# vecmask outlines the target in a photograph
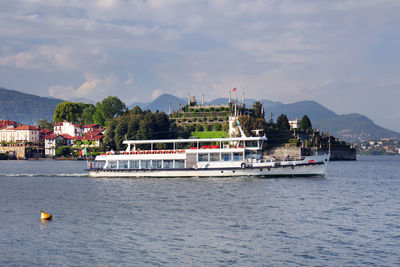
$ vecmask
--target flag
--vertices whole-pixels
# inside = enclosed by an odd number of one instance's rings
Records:
[[[237,92],[235,91],[238,89],[234,88],[232,90],[233,92]]]

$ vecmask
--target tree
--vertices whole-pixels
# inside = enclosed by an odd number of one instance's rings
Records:
[[[94,120],[94,114],[96,113],[96,109],[93,105],[89,105],[91,106],[88,106],[83,109],[81,117],[82,117],[84,124],[93,124]]]
[[[115,129],[115,136],[114,134],[116,149],[119,151],[121,151],[125,149],[125,145],[122,144],[122,143],[126,138],[127,133],[128,129],[128,125],[127,120],[123,119],[118,119],[117,122]]]
[[[68,146],[59,146],[58,148],[57,146],[56,152],[56,156],[58,157],[62,156],[67,157],[69,156],[71,151],[70,152],[70,147]]]
[[[102,114],[100,106],[101,106],[101,103],[97,102],[99,103],[96,103],[96,107],[95,108],[96,110],[94,114],[93,115],[93,122],[96,124],[103,126],[105,125],[105,120],[103,114]]]
[[[48,121],[47,119],[41,119],[43,120],[39,120],[37,123],[40,129],[54,130],[53,129],[53,123]]]
[[[76,123],[78,122],[78,118],[80,117],[82,112],[81,107],[81,106],[75,103],[71,102],[63,102],[59,104],[58,104],[54,112],[54,115],[53,120],[56,124],[56,122],[67,121],[71,122]]]
[[[114,96],[110,96],[102,100],[101,104],[96,104],[96,108],[99,109],[104,119],[106,124],[112,119],[122,115],[126,111],[126,107],[125,105],[118,97]]]
[[[108,151],[112,150],[116,150],[115,140],[114,136],[115,137],[116,120],[111,120],[104,135],[102,146],[103,146],[103,150]]]
[[[55,122],[68,121],[74,123],[83,123],[84,121],[82,114],[83,116],[83,111],[88,108],[93,108],[95,107],[91,104],[81,103],[67,102],[63,102],[58,105],[57,106],[54,112],[53,121]]]
[[[138,106],[135,106],[131,111],[130,109],[130,113],[133,114],[143,114],[143,113],[142,109]]]
[[[277,119],[277,121],[276,125],[279,130],[290,130],[290,127],[288,119],[286,115],[285,114],[281,114]]]
[[[312,125],[310,120],[307,115],[304,115],[301,120],[300,123],[298,130],[299,129],[301,131],[305,131],[307,132],[312,131]]]
[[[263,114],[263,105],[259,102],[254,102],[253,107],[253,116],[256,118],[260,118],[264,117]]]
[[[131,140],[136,138],[136,134],[140,126],[140,121],[143,115],[142,114],[138,114],[132,113],[131,114],[129,117],[127,133],[127,137],[130,141]]]
[[[166,139],[176,138],[176,133],[177,131],[176,124],[170,121],[168,116],[163,112],[157,112],[153,113],[149,110],[143,111],[139,108],[135,108],[119,117],[110,119],[108,127],[103,140],[103,148],[108,149],[122,150],[126,147],[122,143],[125,139],[134,140]]]

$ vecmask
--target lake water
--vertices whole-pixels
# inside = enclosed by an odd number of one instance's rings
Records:
[[[280,266],[400,266],[400,157],[369,157],[360,157],[357,162],[333,162],[329,164],[326,178],[285,178],[263,179],[259,178],[177,179],[144,179],[88,178],[83,171],[87,163],[78,161],[0,161],[0,265],[20,265],[25,266],[64,265],[195,266],[263,266],[267,265]],[[41,209],[53,214],[53,221],[45,223],[40,220]]]

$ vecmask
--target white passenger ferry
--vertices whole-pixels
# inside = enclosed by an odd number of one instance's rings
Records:
[[[127,146],[126,151],[118,152],[109,152],[97,156],[94,162],[89,162],[88,171],[90,176],[95,177],[226,177],[239,176],[266,177],[325,176],[327,166],[329,158],[329,154],[309,156],[293,159],[276,160],[262,154],[262,147],[267,138],[264,136],[250,137],[243,136],[231,138],[149,140],[123,141]]]

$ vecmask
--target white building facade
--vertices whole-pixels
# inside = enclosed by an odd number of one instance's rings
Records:
[[[294,120],[290,120],[288,121],[291,129],[298,129],[300,124],[300,122],[297,118]]]
[[[74,137],[74,136],[78,136],[82,135],[83,131],[83,128],[79,125],[64,121],[65,122],[60,122],[55,124],[54,127],[54,133],[58,135],[67,134]]]
[[[60,135],[53,134],[46,137],[45,138],[45,156],[49,156],[52,157],[56,155],[57,141],[60,140],[65,140],[65,138]]]
[[[35,126],[23,125],[15,128],[14,126],[10,126],[4,129],[0,130],[0,142],[39,142],[39,128]]]

